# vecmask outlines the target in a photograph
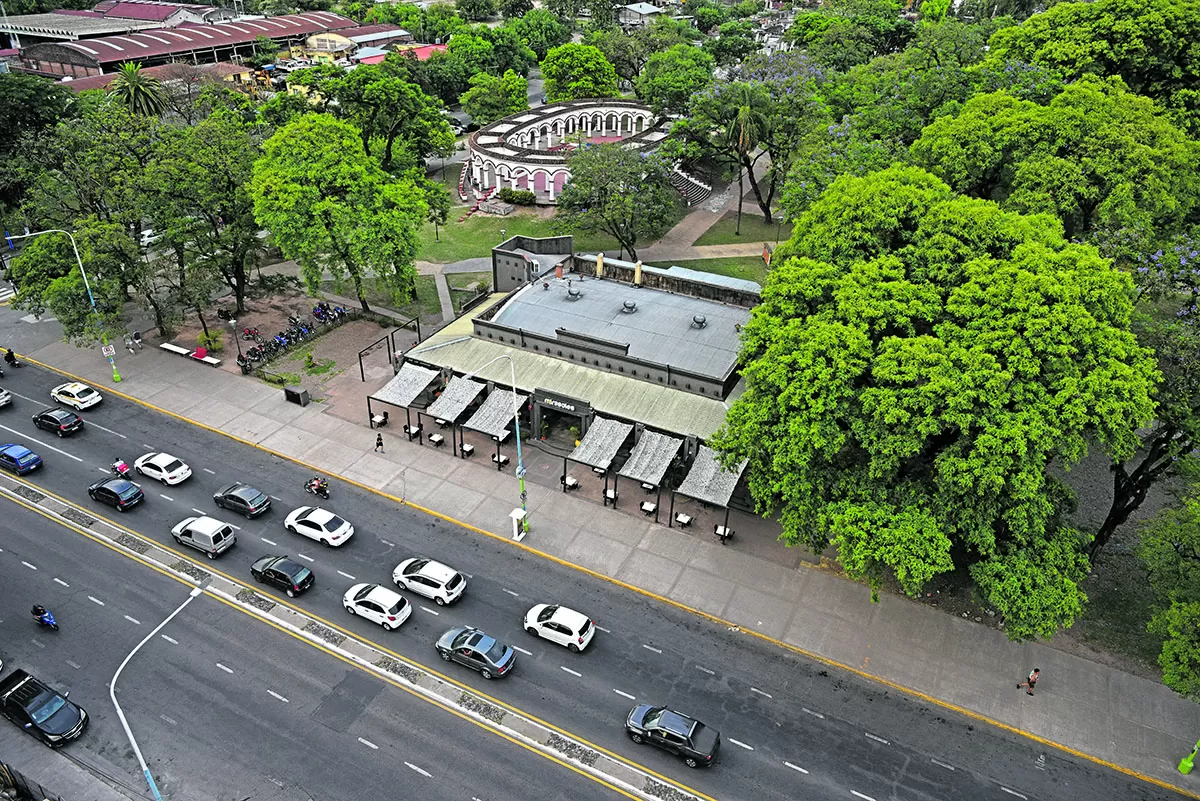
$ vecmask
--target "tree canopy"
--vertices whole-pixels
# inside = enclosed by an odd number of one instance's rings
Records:
[[[667,50],[651,55],[636,83],[638,97],[660,115],[681,115],[686,111],[693,97],[712,83],[715,64],[712,58],[702,50],[685,44],[677,44]]]
[[[616,71],[597,47],[575,44],[564,44],[550,50],[541,66],[547,100],[551,102],[589,98],[616,97],[618,93]]]
[[[483,126],[507,116],[528,109],[528,81],[511,70],[499,77],[483,73],[472,76],[470,83],[471,88],[461,96],[461,108],[470,116],[473,121]]]
[[[841,177],[797,220],[792,239],[782,247],[742,341],[746,392],[734,404],[714,443],[731,463],[747,458],[750,489],[762,513],[778,512],[785,541],[822,551],[833,545],[846,571],[877,586],[888,576],[912,594],[937,574],[968,567],[981,597],[1001,613],[1010,638],[1048,637],[1077,618],[1087,598],[1078,584],[1087,575],[1086,536],[1063,523],[1071,495],[1050,468],[1076,464],[1094,443],[1119,460],[1133,454],[1137,428],[1152,419],[1156,365],[1131,332],[1131,281],[1089,246],[1067,243],[1054,217],[1006,212],[991,202],[955,196],[946,184],[916,167],[895,167],[864,177]]]

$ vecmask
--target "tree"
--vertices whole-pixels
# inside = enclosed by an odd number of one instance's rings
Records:
[[[520,17],[533,9],[533,4],[532,0],[497,0],[498,7],[505,19],[510,20]]]
[[[310,291],[316,292],[327,270],[333,273],[336,285],[350,282],[364,310],[369,310],[366,298],[368,278],[398,299],[414,297],[415,271],[413,264],[420,230],[428,209],[421,189],[408,179],[395,180],[386,174],[361,146],[361,135],[352,125],[321,113],[303,116],[280,130],[264,144],[263,155],[255,164],[250,189],[256,220],[271,231],[284,256],[298,261]]]
[[[543,61],[550,50],[570,40],[572,31],[552,13],[544,9],[533,9],[527,11],[517,19],[510,21],[507,25],[512,27],[518,37],[535,55],[538,61]]]
[[[1185,696],[1200,700],[1200,492],[1194,484],[1178,504],[1164,510],[1141,527],[1138,554],[1145,568],[1159,606],[1147,628],[1165,639],[1158,659],[1165,684]]]
[[[127,107],[132,112],[145,116],[159,117],[166,108],[166,93],[160,81],[156,78],[142,73],[140,64],[124,63],[110,85],[109,94]]]
[[[754,27],[750,22],[743,20],[734,20],[720,24],[717,37],[706,39],[703,47],[721,66],[730,66],[740,62],[759,48],[754,39]]]
[[[253,42],[253,54],[248,61],[253,66],[260,67],[274,63],[280,49],[279,45],[269,38],[261,35],[255,38]]]
[[[449,189],[442,183],[430,180],[419,170],[412,170],[409,177],[422,189],[427,206],[426,221],[435,225],[435,241],[440,241],[439,227],[446,224],[453,202]]]
[[[1048,636],[1071,623],[1087,600],[1079,584],[1087,576],[1086,537],[1062,522],[1071,498],[1055,472],[1077,463],[1093,444],[1126,459],[1136,448],[1135,430],[1153,417],[1154,363],[1132,334],[1131,281],[1088,246],[1067,243],[1053,217],[1006,212],[988,201],[956,197],[943,182],[915,167],[894,167],[864,178],[842,177],[796,221],[793,238],[775,252],[775,265],[743,335],[744,391],[713,441],[729,465],[746,459],[750,490],[761,513],[778,513],[785,542],[806,545],[819,553],[832,545],[847,573],[876,587],[888,576],[913,595],[937,574],[967,567],[982,601],[997,609],[1013,639]]]
[[[577,19],[580,15],[581,9],[587,4],[582,0],[546,0],[543,7],[552,13],[565,24],[573,28]]]
[[[546,97],[549,102],[590,98],[614,97],[618,95],[616,74],[614,68],[597,48],[585,45],[565,44],[550,50],[541,66]]]
[[[678,44],[665,51],[651,55],[636,83],[638,97],[660,115],[684,115],[693,97],[713,83],[714,60],[702,50],[685,44]]]
[[[423,14],[423,30],[425,41],[433,40],[442,43],[447,43],[453,35],[469,25],[455,12],[453,4],[446,2],[439,2],[428,7]]]
[[[596,47],[612,65],[618,77],[623,81],[632,82],[637,78],[645,65],[648,54],[637,34],[631,35],[615,26],[605,28],[593,28],[583,37],[582,44]]]
[[[20,176],[29,177],[18,155],[25,139],[42,135],[68,115],[74,93],[68,88],[41,77],[19,72],[0,72],[0,107],[6,110],[6,135],[0,138],[0,181],[0,215],[7,208],[16,204],[27,188]]]
[[[457,12],[465,19],[472,21],[479,21],[489,19],[495,14],[496,8],[495,0],[455,0],[454,5]]]
[[[913,34],[915,26],[900,15],[900,4],[894,0],[833,0],[818,11],[806,12],[797,15],[788,33],[788,38],[803,48],[819,64],[844,71],[856,65],[865,64],[878,56],[902,51]]]
[[[608,28],[616,24],[618,4],[617,0],[586,0],[582,3],[587,7],[590,13],[590,25],[596,28]]]
[[[697,28],[704,32],[710,32],[728,20],[729,13],[726,7],[711,0],[702,0],[698,2],[685,2],[684,11],[693,17]]]
[[[528,109],[528,82],[509,69],[501,78],[484,73],[473,76],[470,81],[471,88],[460,97],[462,108],[475,122],[482,126],[518,112]]]
[[[637,259],[636,248],[639,242],[661,236],[670,227],[672,210],[678,196],[670,183],[670,165],[661,155],[634,150],[615,144],[585,145],[568,156],[571,178],[558,199],[555,224],[564,231],[577,231],[609,234],[618,241],[631,260]]]

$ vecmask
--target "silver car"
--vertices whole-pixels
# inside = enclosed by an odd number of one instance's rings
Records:
[[[435,647],[443,660],[457,662],[478,671],[484,679],[507,676],[515,665],[516,655],[513,648],[472,627],[460,626],[449,629],[437,641]]]

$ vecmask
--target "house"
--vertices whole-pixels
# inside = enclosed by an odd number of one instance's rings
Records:
[[[619,7],[618,19],[622,27],[627,28],[647,27],[655,17],[665,13],[663,9],[646,2],[639,2]]]

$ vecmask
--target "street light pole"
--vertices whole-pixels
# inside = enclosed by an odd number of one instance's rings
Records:
[[[478,374],[483,369],[500,360],[507,360],[509,364],[513,399],[513,409],[514,431],[516,439],[517,462],[516,475],[519,480],[519,484],[522,510],[525,514],[522,520],[523,531],[528,534],[529,530],[529,523],[527,513],[527,493],[525,483],[526,470],[524,466],[519,425],[519,407],[517,387],[515,379],[515,362],[509,354],[502,354],[490,360],[472,372],[465,375],[464,378],[469,378]]]
[[[230,319],[229,323],[233,330],[233,334],[237,347],[239,359],[238,358],[239,367],[243,364],[244,358],[240,343],[241,339],[240,334],[237,329],[237,319]]]
[[[192,590],[182,604],[178,607],[152,631],[127,655],[118,668],[110,683],[110,696],[128,740],[135,754],[155,801],[163,801],[155,781],[131,730],[127,720],[116,698],[115,691],[116,683],[124,668],[139,650],[185,608],[194,599],[202,594],[208,582],[207,580]]]
[[[90,285],[79,254],[74,236],[70,232],[60,229],[47,229],[47,230],[18,235],[10,235],[6,238],[12,240],[30,238],[51,233],[60,233],[68,236],[81,274],[93,313],[99,318],[99,314]],[[105,354],[112,370],[114,383],[119,383],[122,379],[117,370],[114,355]],[[110,347],[106,331],[101,327],[100,331],[103,344],[106,348]]]

